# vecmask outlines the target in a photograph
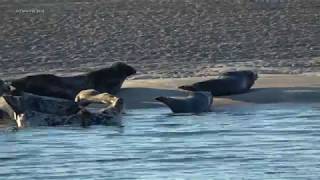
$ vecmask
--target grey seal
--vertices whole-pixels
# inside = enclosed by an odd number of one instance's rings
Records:
[[[115,97],[108,102],[106,98],[98,100],[99,94],[95,95],[98,96],[92,100],[88,99],[85,106],[80,106],[77,102],[66,99],[56,98],[36,95],[24,92],[22,96],[17,96],[7,95],[0,97],[0,119],[10,119],[15,122],[17,127],[20,128],[32,126],[52,126],[67,125],[80,124],[81,126],[98,125],[108,125],[109,122],[114,122],[120,118],[117,117],[121,114],[123,106],[123,101]],[[103,107],[92,110],[86,107],[91,103],[97,103],[104,104]]]
[[[120,89],[124,81],[127,77],[136,73],[136,70],[132,67],[122,62],[118,62],[113,64],[112,66],[80,75],[64,77],[51,74],[43,74],[28,76],[19,79],[15,79],[11,81],[11,86],[15,87],[14,95],[19,95],[23,92],[26,92],[38,95],[69,99],[73,100],[78,93],[82,90],[89,89],[94,89],[101,92],[107,92],[111,94],[116,94]]]
[[[212,93],[208,92],[196,91],[198,92],[190,92],[190,95],[186,97],[166,97],[162,96],[155,98],[156,100],[161,102],[168,106],[174,114],[175,113],[196,113],[207,112],[211,111],[211,107],[213,103],[213,99],[211,94]]]
[[[184,90],[193,91],[209,91],[211,92],[213,96],[224,96],[228,95],[244,93],[248,91],[253,85],[257,79],[258,77],[257,73],[254,72],[249,70],[244,70],[242,71],[229,71],[222,74],[216,79],[212,79],[195,83],[190,85],[184,85],[177,88],[179,88]]]
[[[39,116],[35,116],[35,114],[47,115],[47,117],[54,116],[60,117],[65,116],[69,116],[77,113],[80,109],[76,102],[65,99],[49,97],[41,96],[36,95],[28,93],[23,93],[23,95],[21,96],[3,95],[5,96],[0,97],[0,105],[1,119],[8,118],[16,122],[18,127],[24,127],[26,122],[32,126],[41,126],[47,124],[48,126],[57,124],[53,121],[49,122],[45,119]]]

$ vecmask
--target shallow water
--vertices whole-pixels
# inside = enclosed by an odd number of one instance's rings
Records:
[[[165,108],[135,110],[129,111],[123,119],[123,127],[112,127],[96,126],[85,129],[72,127],[46,128],[35,128],[25,129],[15,133],[0,133],[0,179],[119,179],[318,179],[320,175],[320,104],[270,104],[263,105],[236,107],[228,107],[217,109],[213,112],[199,115],[173,115]]]

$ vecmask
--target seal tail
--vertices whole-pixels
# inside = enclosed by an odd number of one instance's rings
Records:
[[[157,97],[154,99],[160,102],[162,102],[166,104],[166,103],[168,99],[166,97],[160,96],[161,97]]]

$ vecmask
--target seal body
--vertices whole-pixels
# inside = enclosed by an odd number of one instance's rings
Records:
[[[89,89],[87,90],[83,90],[78,93],[75,99],[75,102],[79,104],[81,106],[86,106],[92,103],[101,103],[107,106],[107,107],[111,106],[115,106],[118,104],[123,104],[122,100],[123,99],[108,93],[101,93],[93,89]]]
[[[97,104],[102,104],[104,107],[99,111],[105,113],[108,111],[110,111],[110,113],[117,113],[121,114],[123,112],[124,106],[124,102],[122,98],[118,97],[108,93],[101,93],[93,89],[89,89],[87,90],[83,90],[78,93],[75,99],[75,102],[79,104],[80,107],[86,107],[89,105],[96,105],[97,108]]]
[[[207,112],[211,111],[211,107],[213,103],[213,101],[212,96],[210,92],[206,92],[198,91],[196,92],[191,92],[189,96],[185,97],[166,97],[162,96],[155,98],[156,100],[161,102],[168,106],[174,114],[175,113],[196,113]]]
[[[136,70],[132,67],[124,63],[119,62],[114,64],[110,67],[94,71],[81,75],[65,77],[48,74],[42,74],[24,77],[24,78],[12,80],[11,85],[16,89],[14,94],[18,95],[22,93],[22,92],[26,92],[43,96],[48,96],[52,97],[63,98],[73,100],[78,93],[82,90],[89,89],[93,89],[97,90],[101,92],[107,92],[112,94],[116,94],[120,89],[124,81],[127,77],[136,73]]]
[[[75,126],[88,127],[92,125],[119,125],[121,124],[121,120],[120,116],[117,115],[119,114],[114,114],[108,113],[111,111],[102,112],[104,111],[95,112],[91,112],[86,109],[81,109],[80,111],[75,114],[69,115],[60,116],[52,114],[48,114],[35,111],[27,111],[21,115],[17,116],[16,121],[18,128],[30,127],[45,126],[67,126],[65,125]]]
[[[0,97],[0,111],[2,115],[2,119],[9,119],[16,123],[17,127],[21,128],[27,126],[39,126],[57,124],[56,121],[60,121],[61,117],[70,116],[77,113],[80,109],[76,103],[70,100],[65,99],[48,97],[35,95],[27,93],[25,93],[21,96],[17,96],[7,95]],[[60,117],[55,120],[53,121],[54,117]]]
[[[16,96],[6,95],[2,97],[9,106],[18,114],[25,113],[23,112],[29,111],[33,111],[50,114],[61,115],[69,115],[77,113],[80,109],[76,103],[70,100],[59,98],[48,97],[44,96],[40,96],[28,93],[25,93],[21,96]]]
[[[205,81],[198,82],[191,85],[187,85],[181,86],[179,88],[184,90],[193,91],[209,91],[211,92],[213,96],[222,96],[236,94],[244,93],[248,91],[253,85],[255,81],[258,77],[256,73],[252,71],[246,70],[244,71],[232,71],[226,72],[220,75],[221,76],[217,79],[213,79]]]
[[[111,95],[106,98],[109,94],[101,93],[101,94],[94,90],[85,91],[86,96],[78,99],[81,100],[87,99],[85,106],[80,106],[78,102],[66,99],[56,98],[36,95],[28,93],[24,93],[20,96],[7,95],[0,97],[0,120],[7,119],[5,120],[11,119],[11,121],[15,123],[18,128],[37,126],[48,126],[71,125],[80,125],[84,127],[91,125],[108,125],[118,121],[123,108],[123,103],[122,99]],[[95,108],[86,107],[95,103],[103,104],[103,107]],[[87,95],[91,93],[91,96]]]

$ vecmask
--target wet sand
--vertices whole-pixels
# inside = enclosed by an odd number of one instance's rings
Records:
[[[214,97],[214,105],[217,106],[242,104],[244,103],[248,104],[279,103],[320,103],[320,76],[316,75],[275,75],[260,75],[258,79],[250,92],[242,94],[222,97]],[[188,84],[202,80],[209,79],[214,77],[196,77],[192,78],[182,78],[160,79],[130,80],[126,81],[119,95],[125,99],[127,109],[146,108],[160,107],[164,105],[155,101],[154,98],[158,96],[186,96],[188,92],[179,90],[175,87],[185,84]]]

